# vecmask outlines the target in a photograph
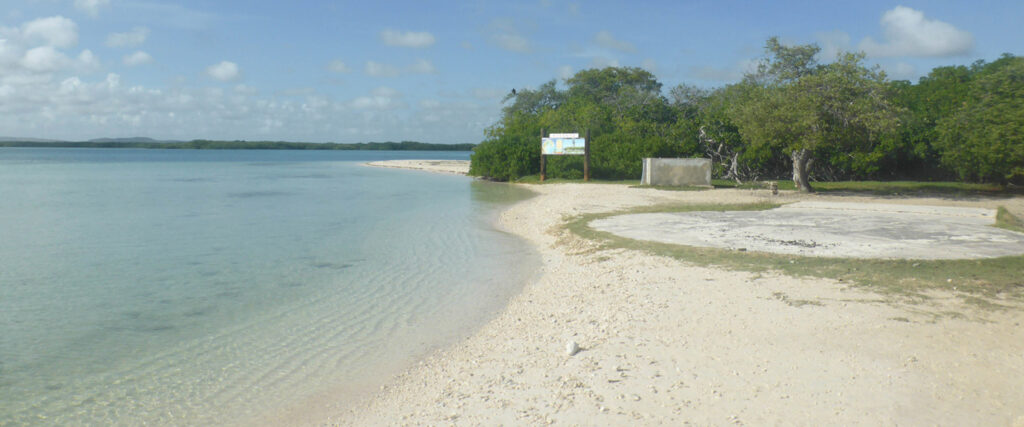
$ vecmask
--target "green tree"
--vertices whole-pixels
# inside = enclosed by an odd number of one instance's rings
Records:
[[[937,147],[941,154],[941,163],[955,171],[963,180],[1005,183],[1024,181],[1024,58],[1005,55],[1001,59],[978,69],[976,79],[971,82],[968,95],[962,107],[950,116],[941,120],[937,127]]]
[[[661,84],[650,72],[637,68],[608,67],[581,71],[566,81],[566,89],[561,91],[553,80],[534,90],[520,90],[507,97],[502,120],[487,131],[487,139],[476,148],[471,160],[470,174],[498,179],[513,179],[536,172],[539,168],[539,133],[542,128],[548,133],[591,131],[591,168],[593,177],[620,179],[640,177],[643,157],[676,156],[696,152],[696,145],[689,136],[690,128],[678,126],[680,110],[669,104],[661,92]],[[582,177],[582,159],[577,156],[548,157],[547,176],[573,178]],[[521,156],[513,161],[506,156]]]
[[[810,192],[809,175],[818,156],[828,153],[846,155],[856,152],[867,152],[887,132],[891,132],[898,124],[895,109],[888,100],[884,73],[863,66],[864,54],[841,53],[833,64],[819,65],[813,59],[820,49],[816,45],[784,46],[774,36],[766,44],[767,57],[762,62],[757,73],[748,75],[741,87],[741,94],[731,109],[733,118],[744,138],[753,146],[766,146],[784,153],[790,158],[792,166],[792,179],[799,190]]]
[[[504,181],[513,180],[535,173],[539,170],[540,149],[539,140],[540,125],[535,115],[522,112],[516,112],[498,124],[491,127],[486,130],[487,139],[477,146],[471,156],[469,175]]]
[[[564,92],[557,89],[557,84],[554,79],[545,83],[535,90],[527,89],[521,89],[513,93],[506,95],[502,102],[506,103],[511,100],[514,101],[503,108],[503,117],[507,119],[511,118],[514,113],[522,113],[530,115],[538,115],[550,110],[556,109],[565,101],[566,95]]]
[[[686,143],[695,147],[690,154],[701,155],[712,160],[714,178],[732,179],[737,182],[755,180],[767,173],[772,175],[775,170],[769,165],[770,151],[753,149],[743,140],[736,124],[729,114],[729,109],[743,95],[744,87],[740,85],[732,85],[712,90],[699,88],[682,84],[668,92],[673,104],[680,111],[677,123],[677,136]]]
[[[653,74],[640,68],[632,67],[607,67],[602,69],[593,69],[583,70],[566,80],[568,87],[568,96],[572,98],[581,99],[595,103],[609,105],[621,109],[653,102],[661,97],[661,84]]]

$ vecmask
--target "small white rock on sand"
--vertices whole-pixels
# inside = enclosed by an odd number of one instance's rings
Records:
[[[947,295],[935,294],[930,302],[912,306],[881,302],[886,298],[830,280],[749,273],[694,266],[676,260],[629,250],[602,250],[559,229],[562,216],[662,203],[723,203],[806,200],[869,203],[881,201],[867,197],[805,195],[787,192],[775,197],[765,190],[716,190],[696,192],[671,192],[598,184],[531,185],[539,196],[516,204],[501,215],[500,226],[532,243],[543,257],[542,274],[473,337],[437,353],[393,379],[379,393],[356,405],[340,402],[333,414],[328,408],[315,424],[362,425],[416,424],[515,425],[556,424],[579,425],[695,424],[700,425],[1024,425],[1024,310],[978,311]],[[956,202],[944,199],[884,199],[885,203],[962,206],[992,208],[1003,204],[1018,216],[1024,213],[1024,197]],[[586,349],[569,357],[568,341]],[[965,316],[935,316],[949,309]],[[810,301],[814,304],[790,304],[786,301]]]

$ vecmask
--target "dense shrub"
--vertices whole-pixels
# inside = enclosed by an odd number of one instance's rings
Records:
[[[1022,183],[1024,174],[1024,59],[1007,54],[995,62],[936,68],[916,84],[904,81],[887,82],[880,70],[862,65],[863,55],[843,53],[833,63],[817,64],[815,45],[785,46],[770,38],[763,67],[739,83],[711,90],[681,85],[669,91],[670,100],[661,94],[661,85],[651,73],[637,68],[611,68],[584,70],[565,81],[564,90],[553,79],[535,90],[523,89],[507,97],[502,119],[491,128],[472,156],[471,174],[498,180],[513,180],[540,172],[540,129],[551,133],[591,131],[591,176],[606,179],[638,179],[641,174],[643,157],[704,157],[713,160],[713,177],[741,181],[792,177],[795,151],[804,152],[809,161],[803,174],[819,181],[877,179],[935,180],[956,177],[966,181]],[[577,179],[583,176],[582,156],[550,156],[546,166],[548,177]]]
[[[951,116],[941,120],[938,126],[938,147],[941,153],[943,164],[956,172],[960,178],[966,181],[1007,183],[1024,181],[1024,58],[1008,58],[1002,63],[993,63],[995,69],[981,75],[971,84],[970,93],[964,106]]]

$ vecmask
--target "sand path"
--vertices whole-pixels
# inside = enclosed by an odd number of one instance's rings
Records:
[[[755,274],[694,266],[676,260],[628,250],[594,250],[591,244],[559,230],[563,216],[666,202],[714,203],[795,200],[878,202],[877,198],[820,196],[747,190],[671,192],[596,184],[533,185],[539,196],[515,205],[501,215],[501,226],[534,244],[543,258],[542,274],[473,337],[438,352],[397,377],[368,401],[326,417],[321,424],[359,425],[526,424],[609,425],[724,425],[1024,425],[1024,310],[979,311],[941,295],[919,306],[887,303],[883,297],[830,280]],[[1024,198],[994,200],[884,199],[885,203],[992,207],[1004,205],[1017,213],[1024,211]],[[577,342],[584,350],[571,357],[564,351],[567,341]]]

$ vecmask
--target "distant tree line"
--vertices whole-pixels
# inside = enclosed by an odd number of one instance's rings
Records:
[[[813,44],[788,46],[771,37],[756,71],[746,74],[741,82],[709,90],[681,84],[665,93],[654,75],[642,69],[617,67],[584,70],[565,80],[565,90],[553,80],[534,90],[525,88],[505,97],[502,119],[485,131],[485,139],[473,153],[470,174],[504,181],[539,173],[540,133],[591,131],[591,170],[594,177],[610,179],[635,179],[640,177],[642,157],[707,157],[713,161],[715,177],[739,181],[790,178],[802,190],[811,192],[810,181],[864,180],[954,180],[1024,185],[1024,58],[1008,54],[990,63],[979,61],[969,66],[936,67],[916,84],[903,80],[891,81],[877,68],[864,65],[864,53],[840,53],[833,63],[821,64],[815,59],[821,48]],[[550,177],[579,178],[583,174],[580,156],[553,156],[548,158],[547,173]]]
[[[438,144],[417,142],[413,141],[388,142],[346,143],[321,143],[266,141],[240,141],[193,140],[185,142],[95,142],[91,141],[77,142],[0,141],[0,147],[59,147],[82,148],[134,148],[157,149],[250,149],[273,150],[363,150],[426,151],[471,151],[477,144]]]

